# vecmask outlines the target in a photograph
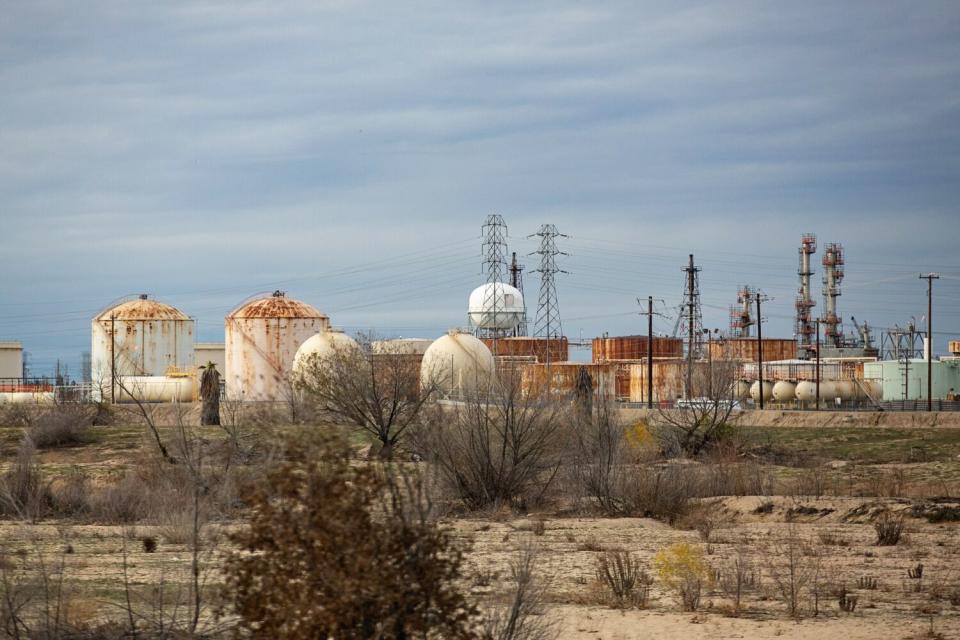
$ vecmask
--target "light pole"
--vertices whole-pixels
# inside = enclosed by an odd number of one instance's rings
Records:
[[[927,324],[927,347],[925,350],[925,354],[927,361],[927,408],[928,412],[933,410],[932,405],[932,374],[933,339],[932,324],[932,282],[940,277],[938,273],[928,273],[919,275],[920,279],[926,279],[928,283],[927,293],[928,301]]]

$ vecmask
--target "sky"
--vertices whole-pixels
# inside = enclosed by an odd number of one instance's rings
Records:
[[[960,8],[956,2],[308,2],[59,2],[0,0],[0,340],[22,340],[36,374],[51,373],[58,358],[77,372],[81,352],[90,349],[90,320],[98,311],[122,296],[146,292],[196,317],[198,340],[223,341],[223,315],[250,295],[280,288],[329,314],[335,326],[390,336],[431,337],[466,323],[467,295],[482,282],[481,227],[487,214],[500,213],[509,225],[510,247],[526,266],[524,281],[530,317],[537,315],[537,229],[548,222],[563,232],[557,289],[564,332],[573,339],[646,332],[637,298],[657,298],[656,331],[670,334],[683,292],[683,266],[692,252],[699,267],[705,327],[725,329],[738,286],[748,284],[766,292],[764,336],[792,337],[800,235],[818,234],[814,292],[820,292],[822,246],[842,242],[847,264],[838,311],[882,329],[926,315],[926,285],[918,273],[935,271],[935,349],[960,336]]]

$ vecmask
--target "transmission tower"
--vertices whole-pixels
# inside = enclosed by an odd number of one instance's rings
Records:
[[[703,339],[702,322],[702,314],[699,287],[699,273],[701,269],[694,264],[694,254],[690,254],[687,266],[682,269],[685,274],[685,281],[684,302],[680,305],[679,314],[674,329],[674,337],[681,335],[687,335],[687,356],[690,361],[701,356]]]
[[[514,336],[526,336],[528,332],[526,313],[526,300],[523,285],[523,271],[525,267],[517,262],[517,254],[513,251],[511,263],[509,268],[510,276],[510,285],[519,291],[524,301],[524,312],[520,322],[514,331]]]
[[[530,235],[540,237],[540,248],[531,255],[536,254],[540,255],[540,268],[534,271],[540,274],[541,282],[534,334],[538,338],[559,338],[563,335],[558,303],[555,279],[557,273],[568,273],[558,268],[556,262],[556,256],[568,254],[557,249],[556,238],[568,238],[569,236],[559,233],[555,225],[551,224],[543,224],[537,233]]]
[[[492,214],[487,216],[486,220],[482,227],[483,242],[482,246],[483,260],[483,269],[486,275],[486,287],[482,308],[488,319],[489,328],[477,327],[476,333],[481,336],[497,338],[503,335],[503,331],[496,328],[499,324],[500,316],[506,311],[503,307],[503,283],[507,265],[506,259],[508,230],[502,215]]]

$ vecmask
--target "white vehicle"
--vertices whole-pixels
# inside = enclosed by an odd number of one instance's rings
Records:
[[[735,400],[719,399],[715,400],[708,398],[693,398],[689,399],[677,399],[675,403],[675,408],[680,409],[698,409],[703,411],[715,409],[719,411],[741,411],[742,407],[740,402]]]

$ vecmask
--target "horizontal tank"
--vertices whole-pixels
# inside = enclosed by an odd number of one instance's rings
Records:
[[[795,391],[795,396],[798,401],[804,403],[813,403],[816,399],[816,386],[815,382],[807,381],[802,381],[797,384]]]
[[[769,381],[763,381],[763,399],[765,403],[773,398],[773,391],[774,383]],[[750,395],[754,402],[759,403],[760,399],[760,391],[761,387],[759,379],[751,385],[750,391]]]
[[[458,331],[452,331],[433,342],[423,355],[420,377],[423,385],[436,385],[443,395],[452,396],[462,396],[477,392],[487,385],[495,372],[495,359],[485,344],[473,335]]]
[[[329,318],[309,304],[287,297],[283,291],[275,291],[272,295],[257,298],[242,304],[225,317],[225,356],[227,396],[232,399],[254,401],[280,401],[291,395],[290,378],[297,349],[310,337],[329,328]]]
[[[11,392],[0,392],[0,404],[50,404],[54,402],[54,393],[51,391],[13,391]]]
[[[116,390],[116,403],[132,403],[137,401],[148,403],[170,403],[179,402],[186,403],[195,401],[196,377],[188,376],[177,377],[157,376],[126,376],[119,379]]]
[[[741,379],[736,382],[734,390],[734,394],[737,399],[742,400],[747,399],[750,395],[750,382],[746,380]]]
[[[111,377],[119,376],[164,376],[171,372],[189,371],[194,367],[194,321],[176,308],[149,298],[145,293],[137,298],[112,305],[92,319],[91,374],[95,399],[109,397]]]
[[[772,395],[775,402],[783,403],[794,402],[796,399],[796,393],[797,383],[784,380],[780,380],[775,383],[772,390]]]
[[[379,340],[371,342],[370,349],[371,353],[377,355],[423,355],[434,340],[417,338],[397,338],[399,339]]]

